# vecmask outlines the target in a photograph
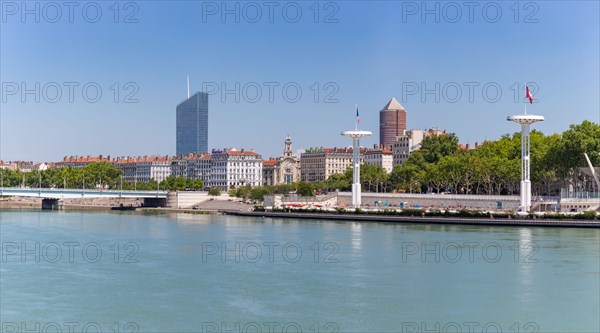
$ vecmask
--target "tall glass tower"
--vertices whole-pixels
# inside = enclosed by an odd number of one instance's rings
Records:
[[[176,108],[176,155],[186,155],[190,153],[208,153],[208,93],[202,92],[198,92],[186,100],[179,104]]]

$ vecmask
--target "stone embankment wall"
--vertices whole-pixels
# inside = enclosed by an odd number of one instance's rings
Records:
[[[452,195],[430,194],[401,194],[379,193],[362,193],[362,202],[363,206],[373,208],[377,207],[386,208],[410,208],[421,207],[428,208],[459,209],[466,208],[473,209],[514,210],[518,209],[521,199],[517,196],[497,196],[475,195]],[[264,206],[277,207],[284,205],[314,206],[317,205],[323,207],[346,207],[351,206],[352,200],[351,192],[340,192],[324,196],[308,197],[287,196],[277,195],[265,196]]]
[[[219,196],[209,196],[207,191],[174,191],[168,193],[167,198],[167,207],[172,208],[191,208],[201,203],[212,199],[215,200],[225,200],[227,201],[231,199],[228,194],[224,193]]]
[[[403,207],[407,208],[422,207],[426,208],[431,207],[435,208],[454,209],[468,208],[473,209],[515,210],[519,208],[520,200],[520,196],[497,196],[483,195],[421,194],[401,194],[379,193],[362,193],[362,202],[363,206],[375,207],[379,206],[395,208]],[[351,192],[338,192],[338,206],[350,206],[352,202],[352,197]]]
[[[297,206],[311,205],[313,206],[318,205],[322,207],[338,207],[338,197],[336,194],[330,195],[326,195],[313,197],[289,196],[275,195],[269,195],[265,196],[264,203],[265,206],[274,207],[281,207],[283,204],[288,205],[299,205]]]

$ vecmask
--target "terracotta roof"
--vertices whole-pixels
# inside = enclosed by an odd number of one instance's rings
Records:
[[[190,154],[186,156],[183,156],[172,158],[174,160],[202,160],[209,159],[211,158],[211,154],[201,153],[199,154]]]
[[[145,156],[141,157],[137,156],[139,157],[120,157],[115,160],[113,160],[114,163],[121,164],[131,163],[150,162],[167,162],[172,160],[173,158],[166,156]]]
[[[254,156],[258,156],[258,154],[252,151],[228,151],[227,153],[230,155],[237,155]]]
[[[392,152],[390,149],[384,148],[386,149],[380,149],[368,150],[365,152],[363,153],[366,155],[383,154],[392,154]]]
[[[271,159],[267,160],[263,160],[262,162],[263,166],[275,166],[277,164],[277,160]]]
[[[251,150],[246,150],[244,149],[238,150],[234,148],[224,148],[222,149],[213,149],[212,152],[213,155],[218,154],[236,155],[253,156],[259,156],[261,155]]]
[[[302,154],[311,153],[325,153],[329,154],[334,153],[352,153],[354,148],[350,147],[341,148],[337,147],[329,148],[318,147],[312,148],[312,147],[308,149]],[[361,147],[359,152],[363,153],[367,151],[367,149],[363,147]]]
[[[89,156],[65,156],[62,161],[58,162],[59,163],[71,162],[72,163],[87,163],[103,161],[110,161],[110,156],[105,156],[101,155],[97,156],[91,156],[87,155]]]

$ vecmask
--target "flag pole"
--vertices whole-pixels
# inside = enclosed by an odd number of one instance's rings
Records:
[[[525,114],[527,114],[527,107],[526,109],[527,104],[525,101]],[[527,85],[525,81],[526,92],[527,90]],[[527,96],[526,97],[527,99]]]
[[[355,130],[358,131],[358,121],[359,123],[358,107],[356,103],[355,106],[355,107],[357,115],[355,126]]]

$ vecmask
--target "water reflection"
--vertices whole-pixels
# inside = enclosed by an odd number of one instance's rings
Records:
[[[362,250],[362,224],[358,223],[352,223],[351,226],[351,242],[352,248],[354,251],[358,251]]]
[[[539,250],[539,245],[532,241],[532,230],[529,228],[521,228],[519,231],[519,241],[511,247],[514,260],[516,261],[519,266],[517,271],[518,275],[518,280],[521,290],[521,301],[530,304],[537,302],[536,294],[533,288],[535,288],[534,283],[535,279],[534,277],[535,269],[534,265],[539,264],[539,258],[535,258],[535,257]]]

